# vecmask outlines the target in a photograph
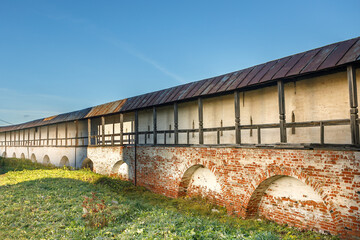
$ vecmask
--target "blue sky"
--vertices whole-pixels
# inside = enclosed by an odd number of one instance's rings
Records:
[[[69,1],[63,0],[39,1],[1,0],[0,6],[0,125],[14,124],[84,108],[230,72],[328,44],[360,36],[359,13],[360,1],[306,1],[211,1],[119,1]]]

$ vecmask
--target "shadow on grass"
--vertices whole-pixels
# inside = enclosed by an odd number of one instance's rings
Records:
[[[28,159],[7,158],[0,157],[0,175],[6,173],[10,171],[16,171],[29,170],[48,169],[52,169],[56,168],[55,166],[51,165],[44,165],[39,163],[35,163]]]

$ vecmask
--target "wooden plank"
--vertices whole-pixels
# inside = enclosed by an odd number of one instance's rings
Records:
[[[135,122],[134,120],[135,124],[134,122],[135,128],[134,126],[135,130],[135,147],[138,143],[138,110],[136,110],[135,113]]]
[[[199,144],[203,144],[203,103],[202,98],[198,98],[198,109],[199,125]]]
[[[323,122],[320,122],[320,143],[323,144],[324,144],[324,126]]]
[[[75,146],[78,146],[78,134],[79,136],[78,129],[78,120],[76,120],[75,123]]]
[[[124,114],[120,113],[120,145],[123,145],[123,121],[124,117],[123,119],[123,115]]]
[[[359,138],[359,126],[357,122],[358,118],[358,103],[357,92],[356,75],[356,71],[355,67],[351,65],[347,67],[347,75],[349,87],[349,93],[350,113],[350,122],[351,136],[351,140],[352,144],[358,144],[360,143]]]
[[[89,117],[88,122],[88,146],[91,146],[91,120]]]
[[[58,124],[56,124],[56,147],[58,144]]]
[[[175,102],[174,105],[174,143],[175,145],[178,144],[178,103]]]
[[[67,142],[68,137],[68,133],[67,135],[68,131],[68,124],[69,123],[65,122],[65,146],[69,145],[68,144],[68,140]]]
[[[156,145],[157,143],[157,112],[156,107],[153,107],[153,144]]]
[[[236,144],[241,144],[241,139],[240,122],[240,96],[239,91],[235,91],[234,96],[235,115],[235,138]]]
[[[49,147],[49,124],[47,127],[47,144]]]
[[[286,143],[287,141],[286,130],[285,123],[286,125],[285,112],[285,108],[284,89],[284,84],[282,80],[278,80],[280,81],[277,81],[278,91],[278,99],[279,111],[280,129],[280,139],[281,143]]]
[[[101,135],[102,133],[102,144],[104,147],[105,143],[105,117],[103,116],[101,116],[101,119],[102,131]]]

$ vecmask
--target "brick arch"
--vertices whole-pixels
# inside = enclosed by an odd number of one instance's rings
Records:
[[[125,161],[121,160],[118,160],[113,166],[110,174],[111,176],[115,176],[120,178],[124,180],[129,180],[130,177],[129,166]],[[123,172],[119,172],[119,170],[123,170]]]
[[[178,185],[177,196],[179,197],[186,196],[189,185],[193,175],[198,169],[203,168],[208,169],[214,176],[216,180],[216,183],[220,185],[221,189],[221,193],[223,190],[223,186],[219,180],[215,171],[215,167],[208,167],[208,165],[212,165],[207,162],[208,161],[199,160],[192,164],[191,163],[187,163],[184,168],[184,171],[179,175],[182,176]]]
[[[283,177],[291,177],[296,179],[309,186],[319,195],[327,209],[331,217],[336,228],[337,233],[341,233],[343,226],[341,216],[341,214],[333,203],[327,200],[327,196],[321,188],[320,183],[313,181],[302,172],[298,172],[294,170],[287,168],[276,166],[269,166],[267,170],[261,173],[255,178],[255,182],[250,185],[251,190],[250,194],[245,202],[244,206],[246,210],[245,217],[247,218],[256,217],[257,213],[261,200],[265,192],[269,188],[270,184]]]

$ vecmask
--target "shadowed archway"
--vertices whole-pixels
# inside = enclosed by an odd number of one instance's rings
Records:
[[[284,175],[275,175],[264,180],[259,184],[252,194],[248,203],[246,210],[246,218],[256,218],[261,217],[272,220],[281,224],[288,224],[295,227],[311,230],[323,231],[331,233],[337,233],[337,224],[335,224],[333,217],[320,195],[314,190],[312,186],[306,184],[295,177]]]
[[[217,180],[215,174],[203,165],[199,164],[196,164],[187,169],[184,174],[179,185],[178,195],[179,197],[189,195],[199,195],[206,198],[213,199],[217,198],[221,191],[221,187]]]
[[[65,156],[63,156],[60,161],[60,167],[66,166],[69,167],[70,166],[69,159]]]
[[[14,152],[12,156],[12,158],[16,158],[16,153]]]
[[[36,163],[37,161],[35,154],[33,153],[31,156],[31,161]]]
[[[48,155],[45,155],[43,159],[43,163],[44,165],[48,165],[51,164],[50,159]]]
[[[21,159],[25,159],[25,154],[23,152],[21,155]]]
[[[92,172],[93,170],[93,161],[91,159],[87,158],[86,157],[82,163],[81,168],[87,168],[91,170]]]
[[[111,175],[117,176],[124,180],[129,180],[129,168],[127,163],[121,160],[117,162],[116,162],[113,167],[111,171]]]

